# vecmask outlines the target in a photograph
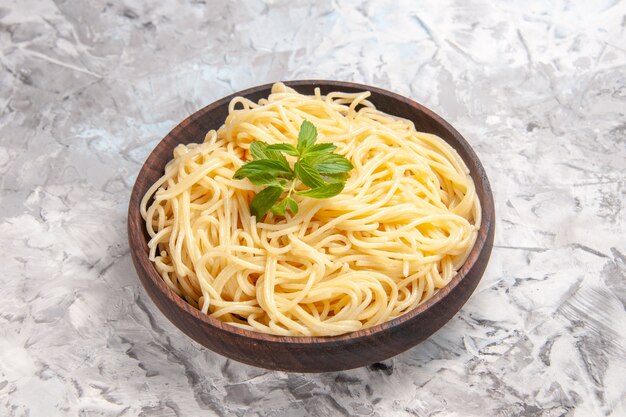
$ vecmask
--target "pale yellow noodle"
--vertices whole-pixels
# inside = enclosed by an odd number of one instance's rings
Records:
[[[436,135],[418,132],[410,121],[382,113],[368,101],[369,92],[351,94],[336,92],[323,96],[317,88],[312,96],[304,96],[277,82],[268,98],[255,103],[239,96],[231,101],[225,124],[217,131],[209,131],[203,143],[177,146],[163,176],[147,192],[140,207],[150,238],[148,255],[168,286],[202,312],[241,328],[280,335],[328,336],[346,333],[382,323],[411,310],[449,283],[466,259],[475,242],[480,222],[480,204],[468,169],[454,149]],[[342,193],[327,200],[296,197],[300,213],[282,218],[268,214],[262,221],[251,216],[248,203],[260,189],[247,180],[232,180],[233,173],[250,158],[249,147],[255,139],[271,143],[296,143],[299,126],[306,119],[318,127],[318,143],[333,142],[338,148],[336,152],[347,157],[355,166]]]

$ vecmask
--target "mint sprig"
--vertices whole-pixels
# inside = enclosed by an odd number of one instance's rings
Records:
[[[240,180],[246,178],[255,185],[267,187],[255,195],[250,204],[251,214],[260,220],[270,211],[277,216],[285,216],[288,210],[295,214],[299,211],[297,203],[292,197],[294,193],[304,197],[324,199],[337,195],[344,189],[346,181],[353,166],[344,156],[332,152],[338,148],[330,143],[316,144],[317,136],[317,128],[310,122],[305,120],[301,125],[296,146],[285,143],[271,145],[261,141],[255,141],[249,146],[253,160],[246,163],[235,172],[233,178]],[[284,155],[292,156],[297,158],[292,168]],[[310,188],[303,189],[303,185]]]

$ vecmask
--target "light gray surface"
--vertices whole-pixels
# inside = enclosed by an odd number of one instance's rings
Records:
[[[452,1],[418,5],[415,1],[315,2],[275,1],[228,5],[222,1],[101,3],[97,1],[1,1],[0,6],[0,250],[0,416],[96,415],[205,416],[217,415],[310,416],[351,415],[402,416],[626,416],[626,278],[626,62],[625,1],[533,2]],[[190,113],[231,92],[262,83],[297,78],[327,78],[368,83],[407,95],[441,113],[466,136],[484,163],[493,186],[498,217],[496,243],[490,265],[478,289],[458,315],[428,341],[388,362],[388,372],[366,368],[317,376],[270,372],[229,361],[198,346],[165,320],[141,289],[129,257],[125,229],[128,194],[141,164],[160,138]]]

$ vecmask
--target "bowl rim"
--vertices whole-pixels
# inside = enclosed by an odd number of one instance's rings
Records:
[[[375,93],[417,108],[429,118],[439,124],[452,135],[469,158],[473,160],[478,171],[471,178],[481,181],[484,194],[481,198],[481,208],[482,220],[475,243],[462,267],[447,285],[436,292],[430,299],[411,310],[391,320],[360,330],[335,336],[285,336],[263,333],[234,326],[203,313],[192,306],[168,287],[148,257],[147,239],[145,241],[145,223],[140,213],[140,204],[142,197],[139,179],[147,175],[155,161],[158,161],[158,150],[170,136],[178,136],[185,126],[201,116],[229,103],[235,97],[248,95],[266,90],[270,92],[273,82],[240,90],[222,98],[196,111],[179,123],[164,137],[160,140],[147,157],[136,178],[129,201],[128,214],[129,248],[135,259],[135,268],[141,268],[145,276],[182,312],[189,315],[191,319],[199,321],[205,326],[216,328],[242,340],[246,339],[253,343],[260,342],[287,345],[293,348],[308,346],[314,344],[330,347],[345,341],[357,341],[395,329],[419,316],[446,298],[468,274],[477,262],[488,241],[489,231],[494,227],[493,194],[484,167],[474,150],[461,134],[443,118],[425,106],[405,96],[380,88],[364,84],[332,80],[303,79],[299,80],[281,81],[286,85],[293,88],[322,86],[340,89],[343,87]],[[192,138],[188,143],[192,143],[199,138]],[[461,156],[466,164],[469,162]],[[144,288],[146,284],[140,279]],[[137,233],[130,233],[132,229]]]

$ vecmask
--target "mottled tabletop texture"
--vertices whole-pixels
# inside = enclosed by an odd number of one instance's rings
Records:
[[[0,0],[0,416],[504,416],[626,416],[626,1],[612,1],[372,1],[366,2],[281,0],[265,2],[188,1]],[[164,135],[192,112],[232,92],[272,81],[309,78],[345,80],[375,85],[410,97],[440,113],[466,137],[484,163],[494,191],[497,220],[496,241],[492,258],[479,287],[456,317],[424,343],[382,364],[344,372],[311,375],[268,371],[232,362],[197,345],[163,317],[140,286],[127,246],[126,211],[131,188],[144,159]]]

